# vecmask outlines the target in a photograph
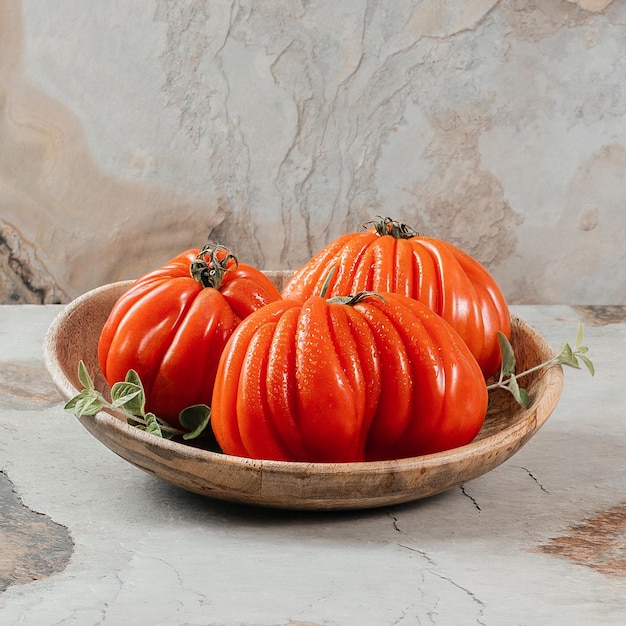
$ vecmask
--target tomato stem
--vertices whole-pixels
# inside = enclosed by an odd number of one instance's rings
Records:
[[[361,302],[367,298],[372,296],[377,297],[383,302],[385,302],[384,297],[378,293],[373,291],[362,291],[352,295],[340,296],[336,296],[329,299],[328,300],[329,303],[335,303],[344,304],[349,306],[353,306]]]
[[[389,217],[385,217],[377,216],[377,220],[366,222],[366,225],[373,224],[378,236],[390,235],[397,239],[410,239],[418,234],[413,228],[405,224],[399,222]]]
[[[228,269],[228,264],[232,259],[238,266],[238,261],[228,248],[214,242],[207,242],[190,266],[190,275],[201,285],[206,288],[211,287],[216,289],[220,288],[225,273]]]

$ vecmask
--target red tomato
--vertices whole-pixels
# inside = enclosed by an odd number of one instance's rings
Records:
[[[318,462],[353,462],[408,457],[440,451],[469,443],[481,429],[487,409],[487,390],[482,372],[465,343],[448,323],[419,301],[397,294],[359,294],[348,304],[341,298],[327,300],[315,294],[302,303],[291,300],[279,300],[250,315],[235,331],[221,356],[212,401],[212,427],[217,440],[225,454],[263,459]]]
[[[495,373],[500,364],[501,357],[497,334],[498,330],[510,338],[510,315],[506,301],[494,279],[484,266],[454,245],[437,239],[417,236],[413,229],[385,217],[365,232],[344,234],[324,248],[295,273],[282,292],[283,298],[303,301],[314,293],[320,294],[330,274],[326,292],[327,297],[352,294],[362,291],[389,291],[402,294],[421,301],[450,323],[465,341],[478,361],[486,379]]]
[[[146,392],[146,409],[175,426],[179,426],[178,417],[181,410],[195,404],[210,404],[219,357],[227,341],[241,320],[264,305],[279,299],[280,295],[273,283],[259,269],[240,263],[223,247],[212,243],[201,250],[193,249],[185,251],[161,267],[139,278],[115,304],[101,333],[98,348],[98,357],[101,370],[110,385],[123,380],[128,370],[133,369],[138,373]]]

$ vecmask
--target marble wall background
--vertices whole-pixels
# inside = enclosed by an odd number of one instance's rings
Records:
[[[450,240],[489,266],[511,303],[626,304],[626,3],[613,0],[228,0],[3,0],[0,6],[0,302],[65,302],[100,284],[136,276],[210,236],[230,246],[241,259],[268,269],[295,268],[330,240],[381,213],[405,221],[422,233]]]

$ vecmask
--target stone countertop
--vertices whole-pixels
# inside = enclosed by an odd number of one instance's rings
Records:
[[[626,623],[626,405],[623,392],[626,376],[626,308],[620,307],[517,306],[511,310],[539,330],[556,349],[564,340],[573,343],[580,318],[597,376],[566,368],[563,396],[548,422],[523,449],[497,469],[438,496],[408,504],[366,511],[321,513],[266,510],[217,501],[180,490],[124,462],[93,438],[73,416],[62,411],[63,401],[49,379],[42,360],[43,338],[60,306],[16,305],[0,307],[0,622],[4,625],[117,624],[312,626],[371,626],[431,624],[537,625],[557,623],[619,625]]]

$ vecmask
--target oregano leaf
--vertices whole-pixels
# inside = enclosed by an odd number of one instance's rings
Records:
[[[578,324],[577,334],[575,342],[575,347],[577,350],[582,347],[582,343],[584,338],[584,329],[582,324],[579,319]]]
[[[144,396],[143,387],[131,382],[116,382],[111,389],[112,404],[114,408],[124,407],[130,413],[134,415],[142,415],[144,411]]]
[[[145,395],[144,388],[139,376],[135,370],[129,370],[123,382],[115,383],[111,389],[111,402],[107,401],[101,393],[96,390],[85,366],[82,360],[79,365],[79,378],[85,388],[67,402],[64,408],[79,417],[86,415],[94,415],[104,408],[121,409],[126,413],[126,423],[136,428],[166,439],[171,439],[178,435],[184,435],[183,431],[172,427],[153,413],[145,414]]]
[[[188,407],[179,413],[179,418],[180,423],[188,432],[183,435],[183,439],[187,440],[194,439],[201,435],[205,430],[210,422],[211,410],[207,405],[201,404]]]
[[[125,378],[125,382],[128,382],[136,385],[143,388],[143,385],[137,372],[133,369],[129,369],[127,373]]]
[[[103,409],[104,404],[100,396],[91,389],[85,389],[71,399],[65,404],[64,409],[78,417],[95,415]]]
[[[518,403],[523,406],[523,400],[521,395],[520,388],[515,375],[511,374],[507,384],[508,389]]]
[[[145,413],[145,396],[142,387],[136,395],[132,395],[132,397],[127,397],[123,404],[125,410],[134,415],[139,416],[143,416]]]
[[[126,404],[125,407],[128,411],[136,415],[145,415],[145,391],[141,380],[138,374],[134,369],[129,369],[125,378],[125,382],[135,385],[142,391],[132,400],[132,404]]]
[[[512,347],[506,336],[498,331],[498,339],[500,346],[502,361],[499,380],[487,385],[487,390],[504,389],[511,393],[519,404],[524,407],[530,406],[531,400],[530,395],[523,389],[519,387],[518,379],[541,369],[557,365],[565,365],[573,368],[580,369],[579,358],[593,376],[595,372],[594,365],[587,355],[589,349],[581,343],[584,337],[582,324],[579,320],[574,350],[567,342],[563,343],[560,352],[548,360],[516,374],[515,369],[515,359]]]
[[[146,425],[145,430],[149,433],[155,435],[159,437],[164,437],[159,423],[156,417],[153,413],[147,413],[145,417]]]
[[[79,380],[83,386],[87,390],[92,390],[95,388],[94,383],[85,365],[84,361],[80,360],[78,364],[78,376]]]
[[[576,355],[571,347],[568,343],[564,343],[559,354],[557,355],[556,359],[556,363],[578,369],[580,368]]]
[[[595,368],[592,362],[588,357],[583,354],[579,354],[579,356],[580,360],[584,363],[587,368],[592,376],[596,375],[595,374]]]
[[[530,396],[527,391],[523,388],[519,387],[519,392],[520,400],[518,401],[524,408],[528,408],[531,402],[531,400]]]
[[[501,371],[504,376],[509,376],[513,374],[515,370],[516,361],[512,346],[507,337],[502,332],[498,332],[498,340],[500,348],[502,360]]]

